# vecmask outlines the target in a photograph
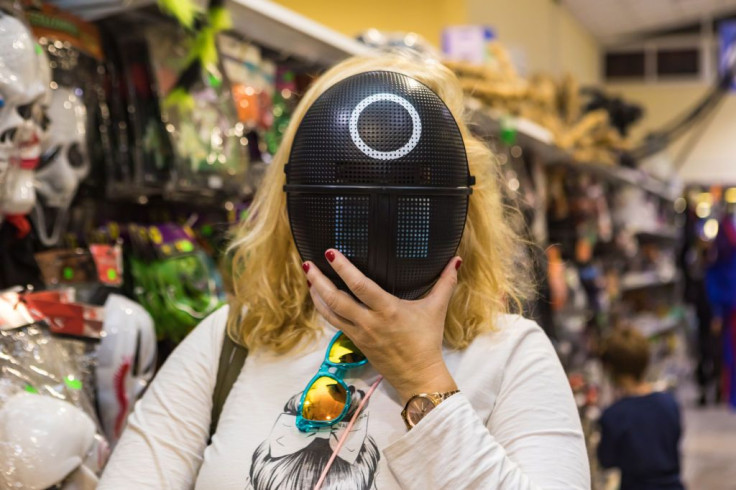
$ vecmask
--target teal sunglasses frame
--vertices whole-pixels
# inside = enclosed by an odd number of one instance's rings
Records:
[[[326,351],[324,360],[319,369],[306,386],[300,398],[296,420],[296,425],[299,430],[303,432],[313,432],[323,428],[330,427],[336,424],[342,420],[349,410],[351,403],[351,393],[347,385],[343,379],[347,371],[367,364],[368,360],[364,358],[362,361],[350,363],[335,363],[329,360],[329,356],[333,346],[341,336],[345,335],[342,331],[338,331],[332,339],[329,344]],[[323,377],[327,377],[337,382],[345,390],[346,396],[345,406],[339,416],[332,420],[326,421],[317,421],[304,418],[302,414],[305,399],[310,389],[316,380]]]

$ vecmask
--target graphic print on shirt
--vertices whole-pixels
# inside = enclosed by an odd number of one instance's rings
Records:
[[[247,490],[309,490],[313,489],[345,430],[349,421],[365,395],[365,391],[357,389],[351,385],[351,407],[343,420],[331,428],[316,432],[302,433],[296,427],[296,416],[301,393],[296,394],[286,403],[283,413],[278,416],[268,438],[260,444],[253,454]],[[368,435],[369,415],[366,410],[368,403],[356,421],[346,442],[332,466],[323,485],[323,489],[343,489],[370,490],[375,489],[375,476],[380,458],[380,452],[374,439]]]

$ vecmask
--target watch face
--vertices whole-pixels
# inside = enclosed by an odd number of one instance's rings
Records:
[[[411,426],[418,424],[421,419],[430,411],[434,408],[434,404],[430,399],[423,397],[414,397],[409,403],[407,409],[407,415],[406,417]]]

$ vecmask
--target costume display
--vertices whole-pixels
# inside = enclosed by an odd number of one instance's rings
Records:
[[[733,216],[728,216],[720,222],[719,232],[715,241],[715,259],[706,272],[706,286],[714,317],[719,319],[721,324],[721,343],[722,349],[720,386],[722,399],[736,409],[736,293],[736,229]]]

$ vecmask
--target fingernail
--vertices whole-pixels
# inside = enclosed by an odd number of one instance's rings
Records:
[[[463,259],[458,259],[455,265],[455,269],[458,270],[461,266],[463,261],[461,260]]]
[[[334,261],[335,257],[335,252],[331,250],[327,250],[325,253],[325,256],[330,263]]]
[[[312,285],[310,281],[307,281],[308,288],[311,288],[311,284]]]
[[[308,273],[308,272],[310,268],[310,264],[306,262],[302,264],[302,268],[304,272],[304,273]]]

